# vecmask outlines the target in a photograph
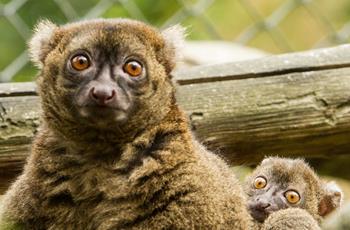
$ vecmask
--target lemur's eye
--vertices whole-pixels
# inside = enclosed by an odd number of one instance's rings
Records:
[[[125,72],[131,76],[133,77],[137,77],[141,75],[143,69],[142,64],[136,61],[132,60],[125,63],[123,67],[124,72]]]
[[[292,204],[297,204],[295,203],[299,202],[300,198],[300,196],[297,192],[293,190],[290,190],[286,192],[285,193],[284,195],[288,202]]]
[[[254,186],[256,189],[260,189],[264,188],[267,184],[267,181],[264,177],[260,176],[258,177],[254,180]]]
[[[90,67],[90,61],[88,57],[84,55],[80,54],[75,56],[71,59],[71,65],[74,69],[78,71],[82,71]]]

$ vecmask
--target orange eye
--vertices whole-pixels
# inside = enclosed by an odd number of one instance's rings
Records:
[[[90,68],[90,61],[88,57],[84,55],[75,55],[71,60],[71,66],[76,70],[81,71],[87,69],[89,66]]]
[[[296,191],[290,190],[286,192],[285,192],[284,196],[285,196],[288,202],[292,204],[297,204],[295,203],[299,202],[300,198],[300,196]]]
[[[141,64],[139,62],[135,61],[129,61],[124,64],[123,69],[126,73],[133,77],[137,77],[141,75],[143,69]]]
[[[267,184],[267,180],[263,177],[260,176],[258,177],[254,180],[254,186],[256,189],[260,189],[264,188]]]

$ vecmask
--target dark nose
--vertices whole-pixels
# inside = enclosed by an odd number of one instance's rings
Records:
[[[262,201],[258,201],[255,206],[256,209],[260,210],[264,210],[269,207],[270,207],[270,203]]]
[[[115,90],[109,87],[105,86],[95,86],[97,87],[92,87],[90,90],[90,95],[91,99],[97,103],[99,105],[106,105],[114,98],[116,94]]]

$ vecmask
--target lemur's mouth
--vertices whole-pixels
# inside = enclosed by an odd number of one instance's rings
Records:
[[[126,112],[126,110],[117,106],[106,105],[94,104],[93,105],[89,105],[83,106],[86,108],[90,110],[96,110],[94,111],[99,112],[100,110],[105,111],[109,110],[112,111],[122,111]]]
[[[262,209],[254,208],[250,208],[249,210],[251,215],[252,215],[253,218],[260,222],[262,222],[269,216],[270,212],[266,210]]]
[[[127,120],[128,114],[128,110],[123,109],[118,107],[107,106],[97,105],[88,105],[86,106],[78,107],[78,110],[81,117],[89,122],[95,123],[98,124],[110,124],[123,122]]]

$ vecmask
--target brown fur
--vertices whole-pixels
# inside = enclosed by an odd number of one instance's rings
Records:
[[[295,208],[290,208],[286,209],[280,210],[271,214],[264,222],[261,227],[261,230],[321,230],[318,223],[305,209]]]
[[[185,117],[176,104],[174,97],[174,88],[168,75],[174,66],[175,46],[164,38],[156,29],[139,22],[122,19],[85,21],[58,27],[48,22],[40,23],[31,43],[31,57],[42,68],[37,81],[43,109],[43,124],[33,143],[32,150],[23,173],[6,193],[2,208],[2,221],[8,220],[23,224],[26,229],[184,229],[248,229],[251,222],[250,217],[245,207],[244,195],[240,186],[225,163],[194,140]],[[81,117],[72,101],[80,82],[75,84],[76,79],[67,80],[65,66],[71,51],[78,49],[92,49],[91,47],[113,51],[117,54],[125,52],[136,52],[146,61],[148,81],[140,88],[140,95],[134,98],[136,104],[125,122],[108,122]]]
[[[315,229],[319,228],[317,223],[320,223],[324,216],[340,206],[342,195],[341,191],[334,182],[326,183],[321,180],[311,167],[303,159],[292,159],[275,157],[271,157],[265,159],[253,172],[246,180],[245,186],[245,190],[248,196],[248,204],[258,202],[258,199],[265,199],[267,198],[258,194],[267,194],[271,190],[273,193],[268,202],[271,205],[266,209],[270,214],[263,224],[263,229],[286,229],[277,227],[282,226],[280,223],[290,226],[288,229],[310,229],[311,223],[316,223]],[[289,204],[283,195],[286,191],[291,189],[297,191],[301,197],[300,201],[295,204]],[[261,189],[257,189],[253,186],[254,180],[259,176],[263,176],[267,181],[266,187]],[[282,211],[278,211],[277,204],[284,206]],[[311,215],[314,220],[310,220]]]

